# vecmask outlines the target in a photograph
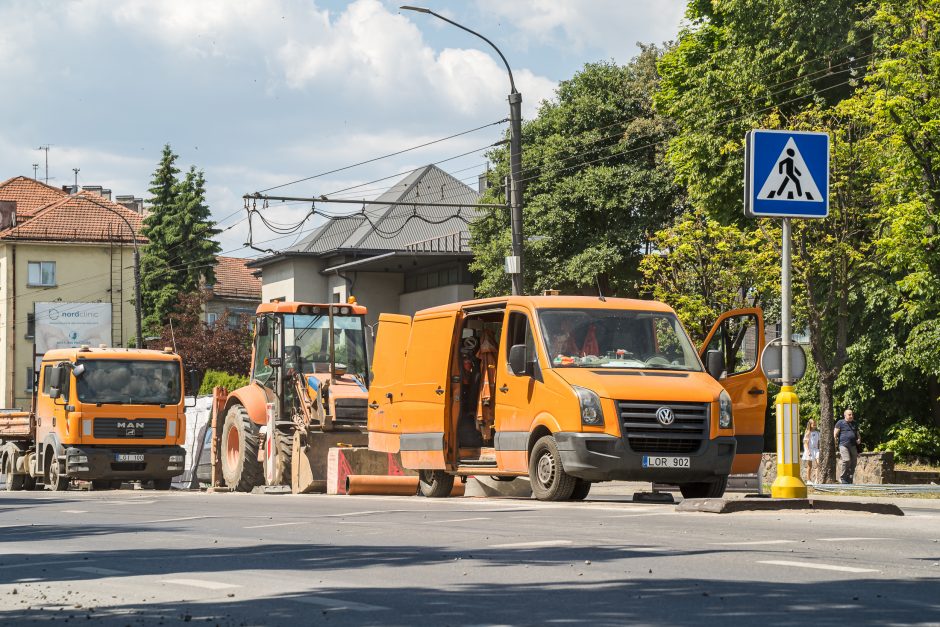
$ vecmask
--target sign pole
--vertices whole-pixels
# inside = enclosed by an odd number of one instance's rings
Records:
[[[771,495],[775,498],[806,498],[808,493],[800,475],[800,443],[799,400],[793,386],[790,357],[792,337],[791,326],[791,218],[785,216],[782,221],[781,319],[781,337],[782,358],[781,369],[782,387],[775,400],[777,443],[777,477],[771,487]]]

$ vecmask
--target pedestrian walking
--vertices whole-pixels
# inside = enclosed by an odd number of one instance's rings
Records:
[[[817,482],[818,468],[818,464],[820,457],[820,434],[816,426],[815,420],[810,418],[807,423],[803,438],[803,448],[802,459],[805,463],[806,469],[806,480],[807,484],[813,484]]]
[[[854,474],[858,457],[858,448],[861,442],[858,426],[854,418],[854,413],[852,409],[846,409],[843,418],[836,423],[833,433],[834,440],[838,448],[841,462],[840,475],[840,483],[845,484],[852,484],[854,480]]]

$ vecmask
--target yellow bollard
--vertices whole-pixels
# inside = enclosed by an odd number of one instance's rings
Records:
[[[777,459],[777,477],[771,487],[771,495],[775,498],[807,498],[807,488],[800,476],[800,446],[799,399],[792,386],[783,386],[775,399],[776,413]]]

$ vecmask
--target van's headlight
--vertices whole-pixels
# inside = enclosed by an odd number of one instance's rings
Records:
[[[732,403],[730,395],[723,389],[719,396],[718,402],[719,404],[719,415],[718,426],[722,429],[729,429],[733,428]]]
[[[599,396],[593,391],[589,389],[577,386],[572,386],[578,397],[580,403],[581,421],[583,425],[595,426],[599,426],[604,424],[603,414]]]

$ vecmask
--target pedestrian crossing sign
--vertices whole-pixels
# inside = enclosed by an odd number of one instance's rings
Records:
[[[751,217],[777,217],[824,218],[828,216],[829,204],[829,137],[827,133],[777,130],[753,130],[747,133],[745,153],[745,214]]]

